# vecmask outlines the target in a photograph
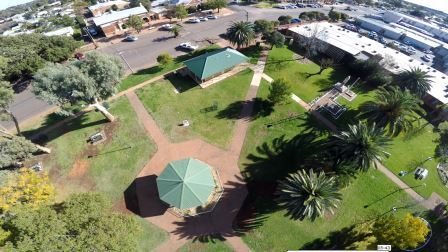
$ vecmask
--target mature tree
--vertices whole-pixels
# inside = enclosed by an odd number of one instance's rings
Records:
[[[14,101],[14,93],[9,83],[4,81],[0,81],[0,119],[12,119],[15,125],[18,134],[21,135],[20,127],[17,119],[14,115],[10,110],[9,108],[10,104]]]
[[[328,14],[328,18],[329,17],[331,21],[336,22],[340,20],[341,18],[341,13],[339,12],[334,11],[334,7],[332,7],[329,12]]]
[[[342,165],[349,165],[358,170],[367,171],[372,165],[376,166],[376,162],[380,162],[390,155],[386,150],[389,145],[390,138],[386,137],[383,129],[375,126],[375,124],[369,125],[361,121],[357,125],[350,125],[347,130],[336,133],[331,136],[326,144],[334,155],[335,161],[334,166],[338,167]]]
[[[41,99],[51,104],[55,104],[62,108],[62,113],[71,114],[67,109],[70,106],[82,102],[90,104],[90,108],[96,108],[110,121],[114,121],[114,117],[98,102],[108,98],[114,94],[124,72],[124,67],[119,58],[96,52],[92,52],[86,55],[86,59],[82,61],[74,61],[68,65],[54,64],[50,64],[38,71],[34,78],[33,87],[33,92]]]
[[[15,251],[133,251],[137,250],[137,244],[136,237],[140,234],[141,230],[135,219],[131,216],[112,212],[110,208],[110,204],[103,196],[92,193],[84,193],[86,194],[73,195],[67,200],[61,204],[53,206],[43,206],[35,210],[23,209],[15,209],[14,214],[7,218],[3,226],[3,230],[10,233],[5,247]]]
[[[279,48],[284,46],[285,38],[285,36],[279,32],[277,31],[273,31],[275,32],[268,33],[264,35],[264,38],[266,43],[271,45],[271,49],[272,48],[275,46]]]
[[[301,170],[296,173],[290,174],[284,181],[279,181],[278,188],[278,203],[287,210],[287,215],[296,220],[298,219],[303,220],[307,218],[313,221],[317,218],[323,216],[328,211],[332,213],[334,208],[337,208],[338,203],[342,200],[342,196],[338,191],[337,185],[334,177],[327,177],[324,172],[316,173],[311,169],[308,174],[305,170]]]
[[[179,36],[182,29],[181,26],[177,25],[174,25],[170,31],[174,36],[176,39]]]
[[[227,6],[228,2],[225,0],[207,0],[206,4],[208,4],[206,5],[213,9],[217,9],[219,14],[221,8],[225,8]]]
[[[45,36],[41,34],[26,34],[28,35],[10,36],[0,36],[0,54],[7,62],[7,67],[3,68],[4,79],[13,82],[21,78],[26,78],[31,76],[39,69],[44,66],[46,61],[55,62],[60,62],[72,57],[74,50],[83,43],[76,41],[72,38],[64,36]]]
[[[276,31],[276,29],[279,24],[279,22],[277,21],[272,21],[264,19],[261,19],[254,21],[254,31],[258,34],[267,34]]]
[[[140,17],[136,15],[130,15],[128,20],[126,24],[127,24],[128,27],[132,28],[139,33],[140,33],[143,28],[143,24],[144,22],[141,17]]]
[[[140,6],[140,0],[130,0],[130,6],[131,8]]]
[[[280,16],[279,16],[278,20],[280,25],[282,25],[289,24],[291,21],[292,17],[288,15],[282,15]]]
[[[227,34],[226,32],[227,37],[231,43],[231,44],[236,45],[239,49],[243,46],[248,46],[255,38],[255,36],[254,27],[252,23],[243,21],[239,21],[237,22],[233,22],[229,28],[227,28]]]
[[[334,60],[331,58],[322,58],[321,60],[320,58],[319,65],[320,69],[318,73],[319,74],[320,74],[326,69],[333,66],[334,64]]]
[[[75,0],[73,3],[73,7],[75,14],[81,16],[79,15],[83,15],[84,11],[85,8],[88,7],[88,3],[82,0]]]
[[[33,153],[38,150],[36,146],[28,140],[23,137],[13,136],[6,137],[0,137],[0,169],[6,168],[11,166],[15,166],[24,160],[31,157]]]
[[[173,57],[168,53],[164,53],[160,54],[157,58],[157,62],[162,65],[166,65],[169,64],[173,62]]]
[[[378,127],[386,127],[391,136],[396,136],[402,132],[409,132],[413,127],[413,122],[418,119],[418,113],[423,113],[423,111],[419,105],[420,101],[407,90],[402,91],[396,87],[381,87],[376,93],[375,99],[370,101],[365,102],[360,106],[361,114],[361,118],[366,118],[370,123],[375,122]]]
[[[181,21],[188,16],[188,12],[185,6],[183,5],[178,5],[174,7],[174,15],[176,18],[181,20]]]
[[[28,168],[23,168],[19,170],[19,174],[13,177],[8,181],[6,186],[0,188],[0,212],[4,213],[10,210],[10,209],[19,205],[25,205],[32,208],[36,208],[43,204],[51,203],[54,199],[55,194],[55,190],[49,179],[48,175],[45,173],[38,173]]]
[[[289,84],[287,82],[283,77],[272,82],[270,87],[269,90],[270,92],[268,96],[268,100],[274,104],[285,102],[289,97],[291,93]]]
[[[422,97],[431,89],[432,77],[428,73],[424,71],[419,68],[413,68],[400,72],[395,78],[395,82],[403,89],[408,89],[411,93],[416,95]]]
[[[140,2],[143,6],[144,7],[149,11],[151,10],[151,1],[149,0],[140,0]]]

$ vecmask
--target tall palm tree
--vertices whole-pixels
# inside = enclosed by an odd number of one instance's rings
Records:
[[[386,127],[392,136],[396,136],[401,132],[409,132],[413,127],[413,122],[419,118],[417,112],[423,113],[423,109],[419,106],[420,100],[411,94],[408,90],[402,91],[396,87],[390,87],[384,88],[382,87],[377,91],[375,99],[361,104],[360,108],[361,112],[360,116],[367,119],[370,122],[375,122],[380,127]]]
[[[334,177],[327,177],[324,172],[315,173],[311,169],[308,174],[306,171],[302,170],[296,173],[290,174],[284,181],[279,181],[278,190],[278,204],[287,209],[287,215],[296,220],[298,219],[302,220],[308,218],[313,221],[317,218],[323,216],[327,210],[333,214],[333,209],[337,208],[338,204],[342,198],[338,190],[337,184]]]
[[[395,82],[403,89],[408,89],[412,93],[422,98],[431,88],[432,78],[428,73],[424,71],[419,68],[413,68],[400,72],[395,78]]]
[[[256,36],[255,37],[254,27],[252,23],[243,21],[238,21],[240,22],[233,22],[229,28],[228,27],[227,32],[226,34],[229,40],[233,45],[237,45],[238,48],[241,48],[243,46],[247,46],[254,40]]]
[[[347,164],[353,166],[355,169],[360,170],[367,171],[372,164],[376,167],[376,162],[379,162],[390,155],[386,150],[389,144],[390,138],[385,135],[384,129],[378,127],[374,124],[369,125],[361,121],[355,125],[349,125],[349,128],[345,131],[338,132],[331,136],[327,144],[334,151],[336,155],[335,165],[336,167],[342,164]]]

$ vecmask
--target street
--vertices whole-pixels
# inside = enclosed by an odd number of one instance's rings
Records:
[[[260,19],[277,20],[280,15],[289,15],[293,17],[298,17],[301,12],[308,11],[320,11],[328,14],[331,7],[327,5],[322,8],[276,9],[278,8],[257,8],[249,6],[229,5],[229,9],[234,12],[224,17],[217,13],[218,19],[195,24],[181,23],[183,27],[181,34],[178,38],[174,38],[170,32],[164,31],[154,30],[148,33],[140,35],[138,40],[133,42],[126,42],[122,41],[117,43],[102,47],[98,50],[106,53],[115,55],[121,58],[126,66],[128,74],[154,65],[159,54],[166,52],[175,57],[187,53],[176,49],[179,44],[183,42],[189,42],[201,46],[206,44],[207,39],[218,39],[220,34],[224,34],[227,28],[232,22],[246,20],[253,21]],[[36,98],[29,89],[16,95],[15,102],[10,106],[10,110],[15,114],[21,124],[43,114],[53,108]],[[340,11],[354,17],[377,12],[370,8],[360,7],[356,7],[357,11],[345,11],[346,4],[334,5],[336,11]],[[13,128],[13,122],[1,122],[0,124],[9,129]]]

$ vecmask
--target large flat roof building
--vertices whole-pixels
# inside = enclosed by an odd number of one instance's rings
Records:
[[[115,5],[119,8],[117,9],[122,9],[129,6],[130,3],[126,1],[120,0],[112,0],[114,1],[99,2],[96,4],[88,7],[89,10],[95,18],[102,15],[112,8],[113,5]]]
[[[427,65],[422,62],[369,38],[327,22],[321,22],[289,28],[289,31],[293,33],[295,37],[299,36],[307,38],[314,35],[318,39],[328,45],[333,49],[339,51],[339,53],[348,54],[356,58],[361,58],[366,55],[370,56],[377,55],[382,57],[380,64],[387,70],[395,74],[404,70],[408,70],[412,68],[419,68],[427,72],[431,76],[432,84],[432,88],[427,94],[433,98],[426,101],[434,106],[436,102],[445,104],[448,103],[448,76],[441,72]]]

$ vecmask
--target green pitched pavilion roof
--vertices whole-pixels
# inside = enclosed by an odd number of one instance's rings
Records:
[[[187,60],[183,62],[191,72],[195,74],[198,78],[202,80],[212,76],[220,72],[233,67],[248,60],[246,56],[235,50],[230,48],[223,48],[210,53],[206,53],[194,58]]]
[[[158,190],[160,199],[173,206],[180,209],[186,209],[204,205],[215,188],[215,182],[212,173],[211,167],[201,161],[191,158],[189,158],[170,162],[156,180]]]

